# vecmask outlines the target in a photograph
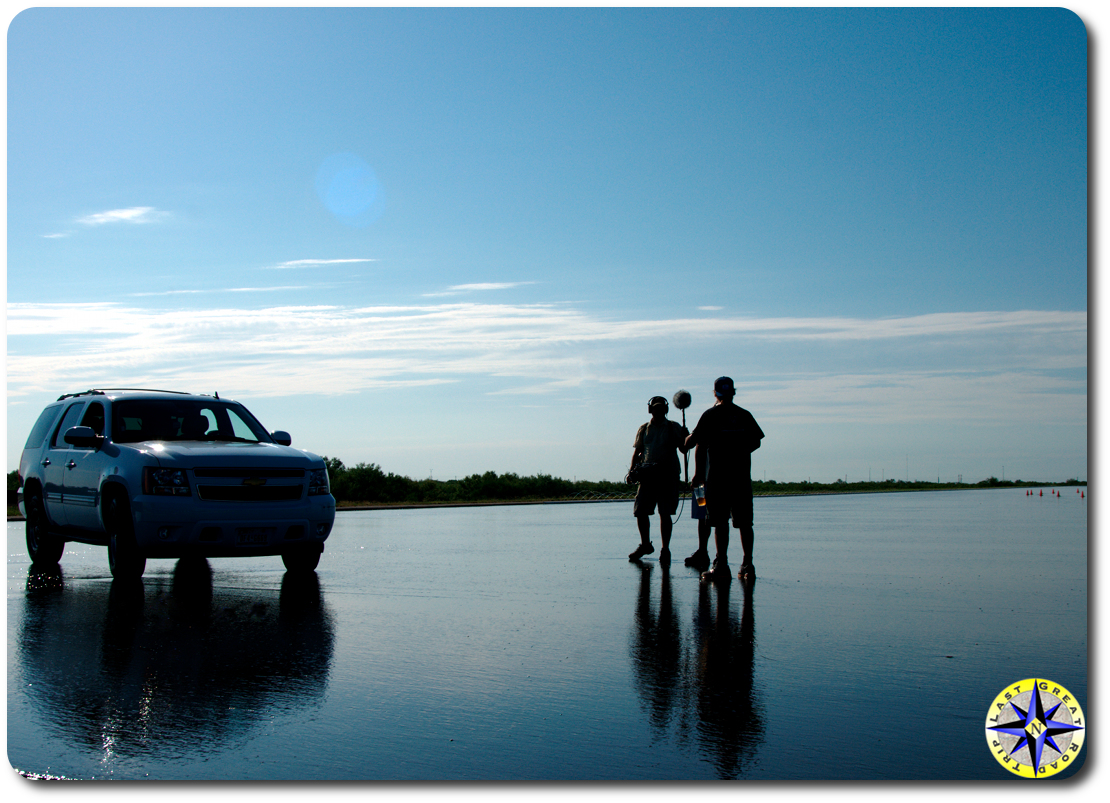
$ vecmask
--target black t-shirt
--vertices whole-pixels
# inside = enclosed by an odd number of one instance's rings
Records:
[[[751,453],[759,447],[764,434],[750,412],[730,402],[726,402],[705,410],[692,434],[694,445],[705,445],[707,462],[706,479],[715,481],[750,481],[751,463]]]

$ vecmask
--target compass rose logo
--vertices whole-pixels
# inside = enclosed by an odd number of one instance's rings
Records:
[[[1004,689],[991,704],[986,717],[986,738],[991,751],[1000,764],[1012,773],[1028,778],[1046,778],[1068,767],[1079,754],[1086,734],[1084,713],[1074,695],[1060,685],[1044,679],[1025,679]]]

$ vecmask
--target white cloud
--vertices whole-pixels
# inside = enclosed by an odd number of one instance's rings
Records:
[[[504,282],[500,283],[477,283],[456,285],[450,288],[451,290],[466,291],[480,291],[506,289],[533,283],[531,282]]]
[[[939,314],[886,319],[706,317],[656,320],[606,320],[564,304],[429,303],[409,306],[277,306],[261,309],[150,309],[132,303],[9,304],[7,368],[9,412],[25,399],[53,398],[63,391],[101,386],[167,387],[261,400],[314,394],[332,396],[387,389],[397,404],[417,406],[426,389],[454,385],[452,398],[517,400],[561,414],[572,408],[587,410],[582,432],[563,440],[609,438],[624,422],[623,399],[684,385],[703,403],[713,377],[726,373],[735,378],[745,406],[782,439],[760,459],[795,450],[807,457],[834,448],[822,442],[827,432],[858,431],[866,439],[880,427],[901,446],[905,439],[973,457],[1002,443],[1031,454],[1053,446],[1063,432],[1085,432],[1087,417],[1087,316],[1085,312],[1028,311]],[[1034,447],[1014,443],[1024,432],[1055,439]],[[858,444],[862,451],[881,449],[877,442]],[[1066,435],[1082,445],[1086,435]],[[324,426],[317,437],[330,438]]]
[[[745,399],[757,399],[765,421],[789,421],[794,424],[823,422],[833,418],[841,423],[879,424],[910,420],[915,422],[956,421],[970,424],[1064,417],[1077,422],[1085,420],[1087,409],[1086,383],[1036,372],[1013,371],[979,372],[937,372],[905,370],[883,374],[881,385],[873,374],[806,375],[771,381],[762,380],[742,385]]]
[[[72,235],[70,232],[62,232],[58,233],[53,233],[49,234],[41,235],[42,238],[47,239],[55,239],[66,238]]]
[[[870,319],[826,318],[810,319],[755,319],[740,325],[745,330],[764,337],[788,339],[816,339],[857,340],[899,338],[918,336],[955,336],[1007,331],[1028,332],[1049,332],[1082,334],[1085,340],[1087,328],[1087,312],[1037,311],[1001,312],[936,313],[902,318]]]
[[[151,297],[221,293],[258,293],[284,291],[314,289],[322,285],[303,285],[287,286],[253,287],[223,288],[215,289],[185,289],[162,291],[139,292],[127,294],[131,297]]]
[[[428,298],[451,296],[465,293],[509,289],[521,286],[530,285],[536,282],[528,282],[472,283],[455,285],[448,288],[444,291],[423,294],[423,297],[430,297]]]
[[[274,270],[318,267],[338,264],[359,263],[376,262],[380,260],[370,258],[343,258],[339,259],[304,259],[287,261],[264,268]]]
[[[939,314],[893,319],[690,319],[607,321],[561,305],[442,304],[402,307],[287,306],[262,309],[148,309],[120,304],[13,304],[8,306],[8,381],[10,398],[44,387],[56,392],[81,385],[160,382],[239,389],[251,395],[287,396],[311,387],[316,393],[341,394],[363,389],[492,380],[498,393],[556,394],[589,383],[628,383],[670,375],[716,375],[718,365],[731,365],[747,396],[758,394],[780,415],[860,420],[941,414],[982,420],[1016,404],[1068,405],[1086,411],[1086,312],[1033,312]],[[40,333],[51,333],[48,349],[37,346]],[[802,368],[815,349],[822,349],[813,366]],[[1083,373],[1068,380],[1057,375],[1062,370]]]
[[[169,216],[168,212],[161,211],[154,208],[145,207],[135,207],[105,211],[84,216],[77,219],[78,223],[93,226],[122,222],[139,224],[159,221]]]

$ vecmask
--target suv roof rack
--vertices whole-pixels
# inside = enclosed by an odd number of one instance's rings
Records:
[[[193,395],[186,392],[145,388],[100,388],[74,393],[64,394],[57,399],[59,401],[69,398],[90,395],[106,395],[106,392],[131,391],[136,392],[143,392],[166,393],[180,395]]]

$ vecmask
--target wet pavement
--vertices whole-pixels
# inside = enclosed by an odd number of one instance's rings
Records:
[[[1030,500],[1020,490],[756,499],[758,581],[708,587],[681,561],[694,547],[694,524],[686,517],[675,526],[674,564],[660,565],[657,552],[636,565],[625,558],[638,541],[629,503],[341,512],[316,575],[301,580],[284,572],[280,558],[150,561],[141,586],[123,586],[111,580],[105,549],[70,544],[56,571],[34,571],[26,558],[22,523],[8,524],[8,756],[23,772],[74,778],[427,780],[856,779],[1008,779],[987,748],[982,725],[988,704],[1006,684],[1036,674],[1062,683],[1087,704],[1086,505],[1076,498]],[[939,756],[921,745],[941,739],[946,746]]]

